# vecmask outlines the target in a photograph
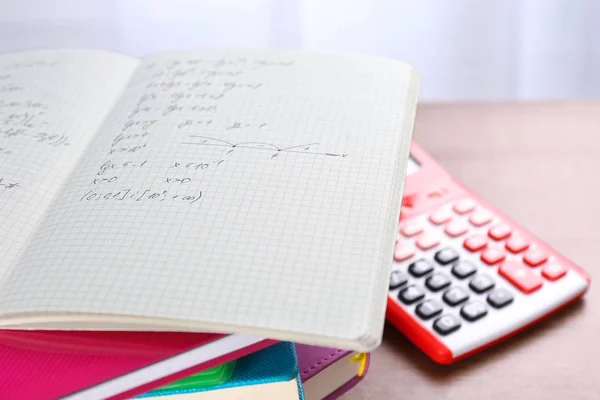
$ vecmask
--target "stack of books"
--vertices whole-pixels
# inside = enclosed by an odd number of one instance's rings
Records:
[[[141,332],[134,333],[112,332],[2,331],[0,335],[0,353],[3,372],[0,382],[1,397],[92,399],[119,398],[147,398],[151,400],[205,399],[209,400],[252,399],[335,399],[363,379],[369,367],[370,354],[309,345],[267,341],[225,355],[243,341],[239,337],[229,343],[222,343],[213,335]],[[197,353],[208,349],[215,356],[220,349],[222,354],[204,364]]]
[[[0,398],[71,399],[157,398],[192,399],[311,399],[334,398],[365,377],[371,351],[379,346],[383,331],[388,282],[416,108],[418,81],[414,68],[403,62],[356,55],[321,54],[295,51],[221,49],[159,52],[140,59],[105,51],[69,49],[0,54],[0,364]]]
[[[139,396],[153,400],[179,400],[196,399],[219,400],[242,399],[305,399],[309,400],[328,399],[335,399],[356,385],[367,373],[369,362],[369,354],[315,346],[297,345],[287,342],[282,342],[236,360],[185,378]]]

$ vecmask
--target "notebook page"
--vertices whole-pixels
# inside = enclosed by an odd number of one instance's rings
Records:
[[[0,281],[15,263],[17,257],[79,155],[93,135],[138,62],[126,57],[108,53],[84,51],[34,51],[0,55],[0,272]]]
[[[270,329],[352,339],[364,332],[371,306],[370,290],[378,279],[388,281],[387,270],[381,275],[382,248],[388,247],[391,255],[392,234],[382,234],[390,222],[387,217],[400,146],[408,146],[402,136],[411,69],[404,63],[349,56],[332,56],[290,52],[213,51],[153,55],[142,62],[116,107],[85,155],[33,240],[32,251],[27,253],[0,293],[1,311],[23,312],[30,311],[104,313],[173,318],[253,329]]]

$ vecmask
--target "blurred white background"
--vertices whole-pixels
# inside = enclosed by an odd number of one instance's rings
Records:
[[[137,56],[164,49],[215,47],[267,47],[360,53],[404,59],[418,67],[422,75],[421,101],[533,100],[600,97],[600,2],[593,0],[512,0],[492,1],[470,0],[203,0],[112,0],[96,1],[74,0],[0,0],[0,51],[50,47],[80,47],[109,49]]]

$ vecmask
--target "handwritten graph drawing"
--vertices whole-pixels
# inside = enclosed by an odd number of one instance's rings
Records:
[[[271,143],[261,142],[245,142],[231,143],[231,142],[206,136],[196,135],[189,135],[189,137],[199,139],[196,141],[182,142],[182,144],[187,145],[213,146],[243,149],[264,150],[274,152],[271,158],[275,158],[280,153],[288,152],[289,153],[296,153],[318,155],[323,156],[347,158],[347,154],[342,154],[325,152],[321,152],[314,150],[320,143],[311,143],[286,147],[279,147]]]

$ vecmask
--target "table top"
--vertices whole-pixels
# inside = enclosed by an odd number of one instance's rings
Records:
[[[599,204],[600,188],[600,102],[560,103],[450,104],[419,106],[414,139],[445,167],[453,176],[590,273],[592,280],[591,288],[582,300],[547,320],[496,346],[450,366],[441,366],[433,363],[390,325],[386,325],[383,343],[372,355],[371,367],[363,382],[345,396],[343,400],[376,399],[496,400],[517,399],[600,399],[600,303],[600,294],[593,280],[600,275],[600,208]]]

